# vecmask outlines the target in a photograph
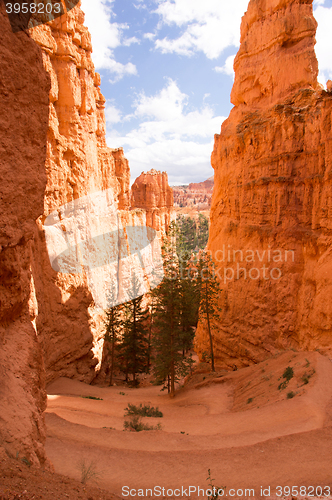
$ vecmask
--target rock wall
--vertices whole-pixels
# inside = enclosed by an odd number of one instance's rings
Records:
[[[84,25],[84,15],[78,5],[65,15],[46,25],[39,26],[31,30],[33,38],[42,49],[44,65],[51,78],[46,166],[47,182],[44,203],[43,215],[39,218],[35,236],[33,269],[37,307],[34,312],[34,320],[43,345],[47,382],[59,376],[73,377],[90,383],[95,375],[97,365],[101,360],[102,340],[102,312],[95,305],[86,274],[68,274],[55,271],[51,266],[45,243],[44,221],[49,214],[72,201],[108,189],[117,204],[118,214],[127,214],[130,202],[130,170],[122,149],[111,149],[106,146],[104,108],[105,100],[100,91],[100,75],[95,72],[91,57],[92,46],[89,32]]]
[[[211,207],[211,203],[214,183],[214,176],[202,182],[198,183],[191,183],[187,186],[173,186],[174,206],[179,207],[194,207],[203,209],[203,208],[207,209]]]
[[[241,25],[241,46],[234,63],[235,78],[231,99],[235,106],[215,137],[212,165],[215,171],[215,186],[212,200],[210,236],[208,246],[216,263],[221,289],[219,304],[221,311],[213,326],[217,364],[224,366],[241,366],[260,361],[283,349],[331,351],[332,345],[332,184],[332,92],[323,90],[317,82],[318,66],[314,51],[316,23],[312,10],[312,1],[288,0],[251,0]],[[197,331],[196,346],[197,352],[209,351],[205,324],[201,322]]]
[[[33,464],[43,464],[45,460],[43,444],[45,440],[44,422],[42,414],[46,405],[42,354],[38,335],[31,322],[30,313],[33,306],[33,282],[31,272],[31,248],[36,220],[43,212],[43,200],[46,183],[45,163],[48,116],[48,97],[50,84],[48,76],[43,66],[41,51],[26,32],[13,33],[2,2],[0,6],[0,58],[1,62],[0,79],[0,214],[0,447],[13,457],[25,458]]]
[[[131,202],[132,208],[136,208],[143,209],[146,213],[146,224],[161,233],[165,233],[170,223],[175,218],[173,208],[174,202],[172,189],[168,184],[168,177],[166,172],[160,172],[153,169],[146,173],[143,172],[135,181],[131,189]]]

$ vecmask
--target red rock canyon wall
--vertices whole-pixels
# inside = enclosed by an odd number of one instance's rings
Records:
[[[230,367],[234,365],[241,366],[260,361],[280,350],[291,348],[307,350],[319,349],[323,352],[331,351],[332,339],[332,93],[323,90],[317,82],[318,66],[314,51],[316,24],[312,10],[312,1],[288,0],[251,0],[241,25],[241,46],[234,63],[235,78],[231,99],[235,106],[215,137],[212,165],[215,171],[215,184],[212,202],[210,236],[208,246],[216,262],[222,291],[220,295],[220,315],[213,325],[217,364]],[[196,348],[198,352],[208,351],[207,331],[202,322],[197,329]]]
[[[42,413],[46,406],[42,352],[38,335],[31,321],[31,312],[33,301],[33,281],[31,271],[32,258],[31,251],[36,219],[43,213],[43,203],[46,180],[45,164],[48,111],[49,78],[43,67],[41,51],[27,33],[13,33],[2,2],[0,5],[0,143],[0,349],[0,451],[3,447],[10,456],[28,459],[32,464],[45,463],[44,447],[45,433]]]

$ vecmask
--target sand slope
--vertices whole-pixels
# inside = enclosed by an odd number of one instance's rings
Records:
[[[329,480],[332,451],[329,441],[331,437],[332,363],[317,352],[297,353],[290,351],[257,365],[215,378],[201,376],[197,382],[189,384],[172,400],[157,387],[130,389],[119,387],[101,388],[62,378],[48,386],[49,399],[46,420],[48,432],[47,453],[57,472],[78,479],[80,475],[79,461],[95,462],[99,472],[98,485],[120,495],[122,486],[127,485],[133,488],[150,488],[157,485],[173,488],[194,485],[206,488],[207,469],[211,469],[217,484],[231,488],[255,488],[257,494],[261,485],[274,487],[280,484],[321,484]],[[123,432],[124,410],[128,403],[147,403],[159,407],[164,414],[163,418],[144,418],[149,424],[162,423],[162,431]],[[278,388],[285,380],[282,376],[287,366],[293,367],[294,375],[284,388]],[[100,397],[102,401],[85,399],[80,396]],[[290,392],[294,397],[286,399]]]

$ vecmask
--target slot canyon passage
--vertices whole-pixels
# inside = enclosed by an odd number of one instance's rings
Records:
[[[241,45],[234,62],[235,78],[231,96],[233,108],[215,138],[212,162],[215,177],[182,189],[169,187],[167,173],[154,169],[140,175],[130,188],[130,168],[122,149],[110,149],[106,143],[105,101],[91,57],[91,40],[80,4],[50,23],[13,34],[4,7],[0,2],[0,173],[0,498],[4,500],[25,499],[100,499],[125,497],[122,487],[145,490],[159,485],[173,491],[191,486],[207,489],[208,468],[217,487],[254,490],[256,499],[262,496],[260,488],[290,485],[314,488],[312,496],[318,496],[320,487],[332,488],[331,462],[332,414],[332,83],[325,88],[317,82],[318,66],[314,48],[317,24],[313,16],[312,0],[251,0],[241,22]],[[204,360],[210,344],[207,321],[200,315],[194,340],[196,363],[172,399],[142,374],[140,387],[107,383],[104,314],[95,302],[108,293],[103,275],[95,268],[82,273],[60,272],[51,265],[48,252],[46,219],[62,207],[68,212],[76,200],[87,199],[92,211],[96,193],[106,193],[115,205],[118,228],[152,228],[160,244],[176,215],[176,206],[192,209],[193,197],[211,206],[208,250],[214,260],[219,281],[218,314],[211,318],[216,372]],[[141,263],[155,262],[157,251],[152,245],[142,256],[131,248],[128,230],[118,230],[117,252],[129,259],[126,266],[118,258],[110,267],[110,275],[117,283],[119,296],[124,297],[133,269],[145,283]],[[127,403],[159,407],[164,417],[143,418],[155,428],[140,432],[124,431],[124,413]],[[96,469],[92,481],[82,482],[82,461]],[[197,490],[189,496],[199,498]]]

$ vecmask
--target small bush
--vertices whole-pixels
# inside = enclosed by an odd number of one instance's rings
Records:
[[[219,486],[215,486],[214,483],[214,479],[211,478],[211,471],[212,470],[208,469],[208,476],[207,481],[209,481],[208,486],[209,484],[209,488],[207,488],[211,491],[211,495],[208,496],[208,500],[217,500],[221,497],[224,496],[224,491],[226,488],[226,486],[221,487]]]
[[[125,395],[125,393],[120,391],[119,394],[121,395]]]
[[[92,396],[81,396],[82,398],[94,400],[102,400],[104,399]]]
[[[141,421],[141,417],[138,415],[131,415],[131,416],[130,420],[125,420],[124,423],[124,429],[127,430],[134,431],[138,432],[146,430],[161,430],[161,426],[159,423],[156,427],[145,424]]]
[[[128,405],[125,409],[126,412],[125,415],[139,415],[143,417],[163,417],[163,413],[158,409],[158,407],[154,408],[149,405],[142,405],[141,402],[138,408],[135,404],[128,403]]]
[[[31,467],[32,463],[25,457],[24,456],[21,460],[21,462],[28,466],[29,467]]]
[[[91,462],[87,463],[84,458],[78,465],[81,475],[81,484],[85,484],[90,480],[98,478],[100,474],[99,474],[96,463],[93,461],[89,461]]]
[[[289,366],[288,366],[284,372],[283,374],[283,378],[285,378],[287,382],[293,378],[294,374],[293,368]]]
[[[281,383],[280,383],[278,387],[279,390],[282,390],[286,388],[287,387],[287,383],[289,382],[285,381]]]
[[[296,394],[292,391],[288,393],[287,394],[287,399],[292,399],[295,395]]]
[[[253,398],[248,398],[247,403],[248,404],[252,402],[253,400]]]

